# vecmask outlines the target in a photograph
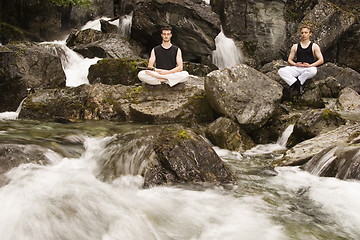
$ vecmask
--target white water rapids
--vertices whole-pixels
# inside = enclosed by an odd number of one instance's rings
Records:
[[[346,181],[330,178],[321,178],[302,171],[294,167],[278,168],[276,176],[264,174],[259,170],[259,161],[264,162],[260,152],[256,159],[251,156],[216,148],[217,153],[222,157],[236,174],[239,183],[229,188],[192,186],[164,186],[142,189],[143,178],[138,175],[125,175],[110,181],[101,181],[102,159],[113,159],[112,149],[132,146],[120,146],[112,141],[117,135],[105,137],[83,136],[89,127],[80,123],[72,127],[67,124],[51,124],[47,126],[37,126],[32,123],[13,125],[8,122],[1,122],[0,142],[7,138],[18,143],[22,138],[39,145],[38,140],[51,146],[57,146],[62,136],[79,143],[83,142],[84,150],[80,157],[63,157],[49,149],[45,153],[51,164],[43,165],[28,163],[12,169],[0,178],[0,235],[2,240],[19,239],[39,240],[46,239],[101,239],[105,240],[124,239],[160,239],[164,240],[177,239],[205,240],[220,239],[272,240],[293,239],[358,239],[360,235],[359,225],[360,221],[358,200],[360,196],[360,183],[356,181]],[[113,132],[116,126],[111,124],[90,128],[97,131]],[[40,135],[31,140],[30,136],[37,128]],[[103,135],[98,132],[93,135]],[[66,148],[72,147],[67,144]]]

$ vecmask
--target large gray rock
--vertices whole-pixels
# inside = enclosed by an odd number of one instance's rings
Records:
[[[221,117],[209,124],[206,130],[206,137],[215,145],[221,148],[237,151],[241,151],[243,152],[255,146],[254,142],[252,140],[242,128],[236,123],[230,119],[225,117]]]
[[[350,68],[344,67],[346,68],[340,67],[332,63],[326,63],[324,64],[318,68],[318,72],[313,79],[314,81],[326,79],[326,78],[331,76],[335,78],[340,84],[342,88],[349,87],[360,93],[360,73],[356,72],[356,71]]]
[[[43,165],[47,164],[51,161],[45,156],[45,153],[48,149],[34,145],[10,144],[0,144],[0,176],[15,167],[17,167],[21,164],[32,163]]]
[[[198,79],[194,79],[193,82],[179,84],[171,88],[167,85],[153,86],[137,86],[111,85],[100,84],[84,85],[74,88],[58,89],[46,89],[37,91],[29,96],[24,102],[18,118],[33,119],[43,119],[55,121],[75,121],[85,119],[123,121],[127,120],[136,122],[159,123],[190,122],[189,121],[201,122],[214,120],[213,113],[204,95],[204,91],[201,86],[202,82],[197,84]]]
[[[184,129],[166,129],[160,133],[159,138],[155,141],[154,150],[157,156],[158,164],[155,163],[151,168],[146,171],[145,176],[145,186],[149,186],[162,184],[183,183],[192,183],[207,182],[221,184],[235,183],[234,178],[232,174],[212,148],[205,140],[190,130]]]
[[[188,81],[182,84],[179,84],[171,88],[167,85],[153,86],[145,85],[142,87],[137,88],[137,90],[132,96],[131,104],[129,105],[130,117],[133,121],[140,122],[156,123],[185,122],[193,121],[198,122],[208,122],[214,120],[214,115],[205,95],[203,84],[204,78],[194,78],[190,77]]]
[[[129,43],[129,41],[124,38],[120,37],[120,35],[116,33],[104,33],[100,31],[92,29],[83,30],[77,31],[69,35],[68,39],[66,40],[67,46],[68,46],[85,57],[92,58],[96,57],[103,58],[134,58],[139,55],[140,52],[139,47]]]
[[[354,90],[350,88],[344,88],[340,93],[340,95],[337,102],[337,108],[341,111],[360,115],[360,95]]]
[[[240,64],[229,69],[216,70],[207,75],[205,79],[205,87],[206,95],[213,109],[219,113],[233,120],[238,122],[243,129],[248,132],[261,128],[273,114],[278,106],[279,103],[282,96],[282,86],[256,70],[244,64]]]
[[[123,134],[119,134],[106,144],[106,154],[99,153],[96,157],[101,168],[97,177],[106,181],[110,181],[123,175],[140,175],[144,177],[144,187],[149,187],[157,185],[187,183],[204,183],[221,184],[232,183],[235,181],[232,173],[212,148],[210,144],[201,137],[189,129],[179,125],[171,125],[162,126],[159,125],[145,126],[138,128],[130,133]],[[132,164],[125,164],[130,162]]]
[[[122,59],[114,58],[107,58],[105,59],[99,60],[96,64],[92,65],[89,69],[88,79],[90,84],[97,83],[101,83],[111,85],[121,84],[124,85],[133,85],[140,82],[137,75],[139,71],[137,67],[147,67],[147,60],[139,59],[128,59],[120,58]]]
[[[48,120],[63,122],[75,121],[80,119],[84,119],[84,112],[86,100],[86,97],[81,90],[84,87],[80,87],[76,88],[52,89],[41,89],[36,91],[28,96],[23,103],[23,105],[19,114],[19,118],[31,119]]]
[[[16,44],[0,45],[0,77],[1,81],[0,90],[0,112],[5,111],[12,111],[16,110],[22,100],[27,96],[29,91],[40,88],[61,88],[65,87],[66,79],[62,66],[60,58],[52,54],[41,45],[27,42]]]
[[[289,138],[287,146],[290,147],[294,146],[299,143],[303,141],[314,137],[322,133],[335,129],[344,124],[345,124],[345,120],[338,114],[328,109],[320,109],[316,110],[309,110],[303,113],[301,117],[296,121],[293,131]]]
[[[360,59],[360,23],[356,23],[342,36],[338,42],[337,46],[336,51],[331,51],[333,57],[332,59],[328,57],[329,61],[337,62],[338,64],[347,66],[357,71],[358,72],[360,72],[360,62],[356,59]]]
[[[20,41],[35,41],[40,42],[40,38],[37,36],[31,33],[12,25],[7,23],[1,22],[0,23],[0,43],[4,44],[8,44],[9,42]]]
[[[220,31],[220,23],[219,16],[211,10],[211,7],[202,1],[182,0],[171,1],[163,0],[156,0],[152,1],[142,0],[133,0],[133,19],[131,33],[131,38],[143,44],[146,49],[146,54],[150,53],[151,48],[161,43],[160,30],[161,26],[167,24],[173,26],[173,33],[172,42],[181,48],[184,60],[206,63],[209,59],[212,52],[215,48],[215,44],[214,39]]]
[[[358,123],[345,125],[339,127],[335,129],[321,134],[313,138],[304,141],[287,150],[283,158],[274,161],[274,165],[283,166],[289,166],[302,165],[309,161],[313,157],[328,147],[341,145],[353,142],[356,137],[359,136],[360,128],[360,124]]]

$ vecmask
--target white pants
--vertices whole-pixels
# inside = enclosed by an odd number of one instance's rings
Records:
[[[189,75],[187,71],[180,71],[182,72],[178,72],[170,74],[165,75],[161,75],[155,72],[153,73],[163,77],[165,76],[167,79],[166,83],[171,87],[181,82],[186,82],[189,76]],[[143,82],[152,85],[160,85],[161,83],[160,79],[146,74],[145,70],[143,70],[138,73],[138,78]]]
[[[309,79],[315,76],[317,72],[317,68],[315,67],[303,67],[291,66],[287,66],[280,69],[279,69],[278,73],[283,80],[290,86],[295,83],[298,79],[299,80],[301,85],[303,85],[307,79]]]

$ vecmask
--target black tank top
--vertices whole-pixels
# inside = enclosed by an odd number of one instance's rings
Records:
[[[176,63],[176,57],[178,49],[178,47],[174,45],[167,49],[163,48],[161,45],[159,45],[154,48],[156,60],[156,68],[168,70],[175,68],[177,64]]]
[[[296,55],[297,57],[297,62],[301,62],[303,63],[305,62],[311,64],[315,62],[313,53],[312,49],[313,43],[311,42],[308,47],[304,49],[299,42]]]

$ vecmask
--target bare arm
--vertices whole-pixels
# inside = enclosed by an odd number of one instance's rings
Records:
[[[313,51],[314,55],[317,59],[317,61],[309,65],[310,67],[315,66],[315,67],[320,65],[323,64],[324,60],[323,56],[320,49],[319,45],[314,43],[313,46]]]
[[[149,60],[148,64],[148,68],[154,68],[154,63],[155,65],[156,58],[154,49],[152,49]]]
[[[291,48],[290,53],[288,59],[289,64],[292,66],[296,66],[299,65],[295,62],[294,61],[295,56],[296,54],[297,48],[297,44],[294,44]]]

